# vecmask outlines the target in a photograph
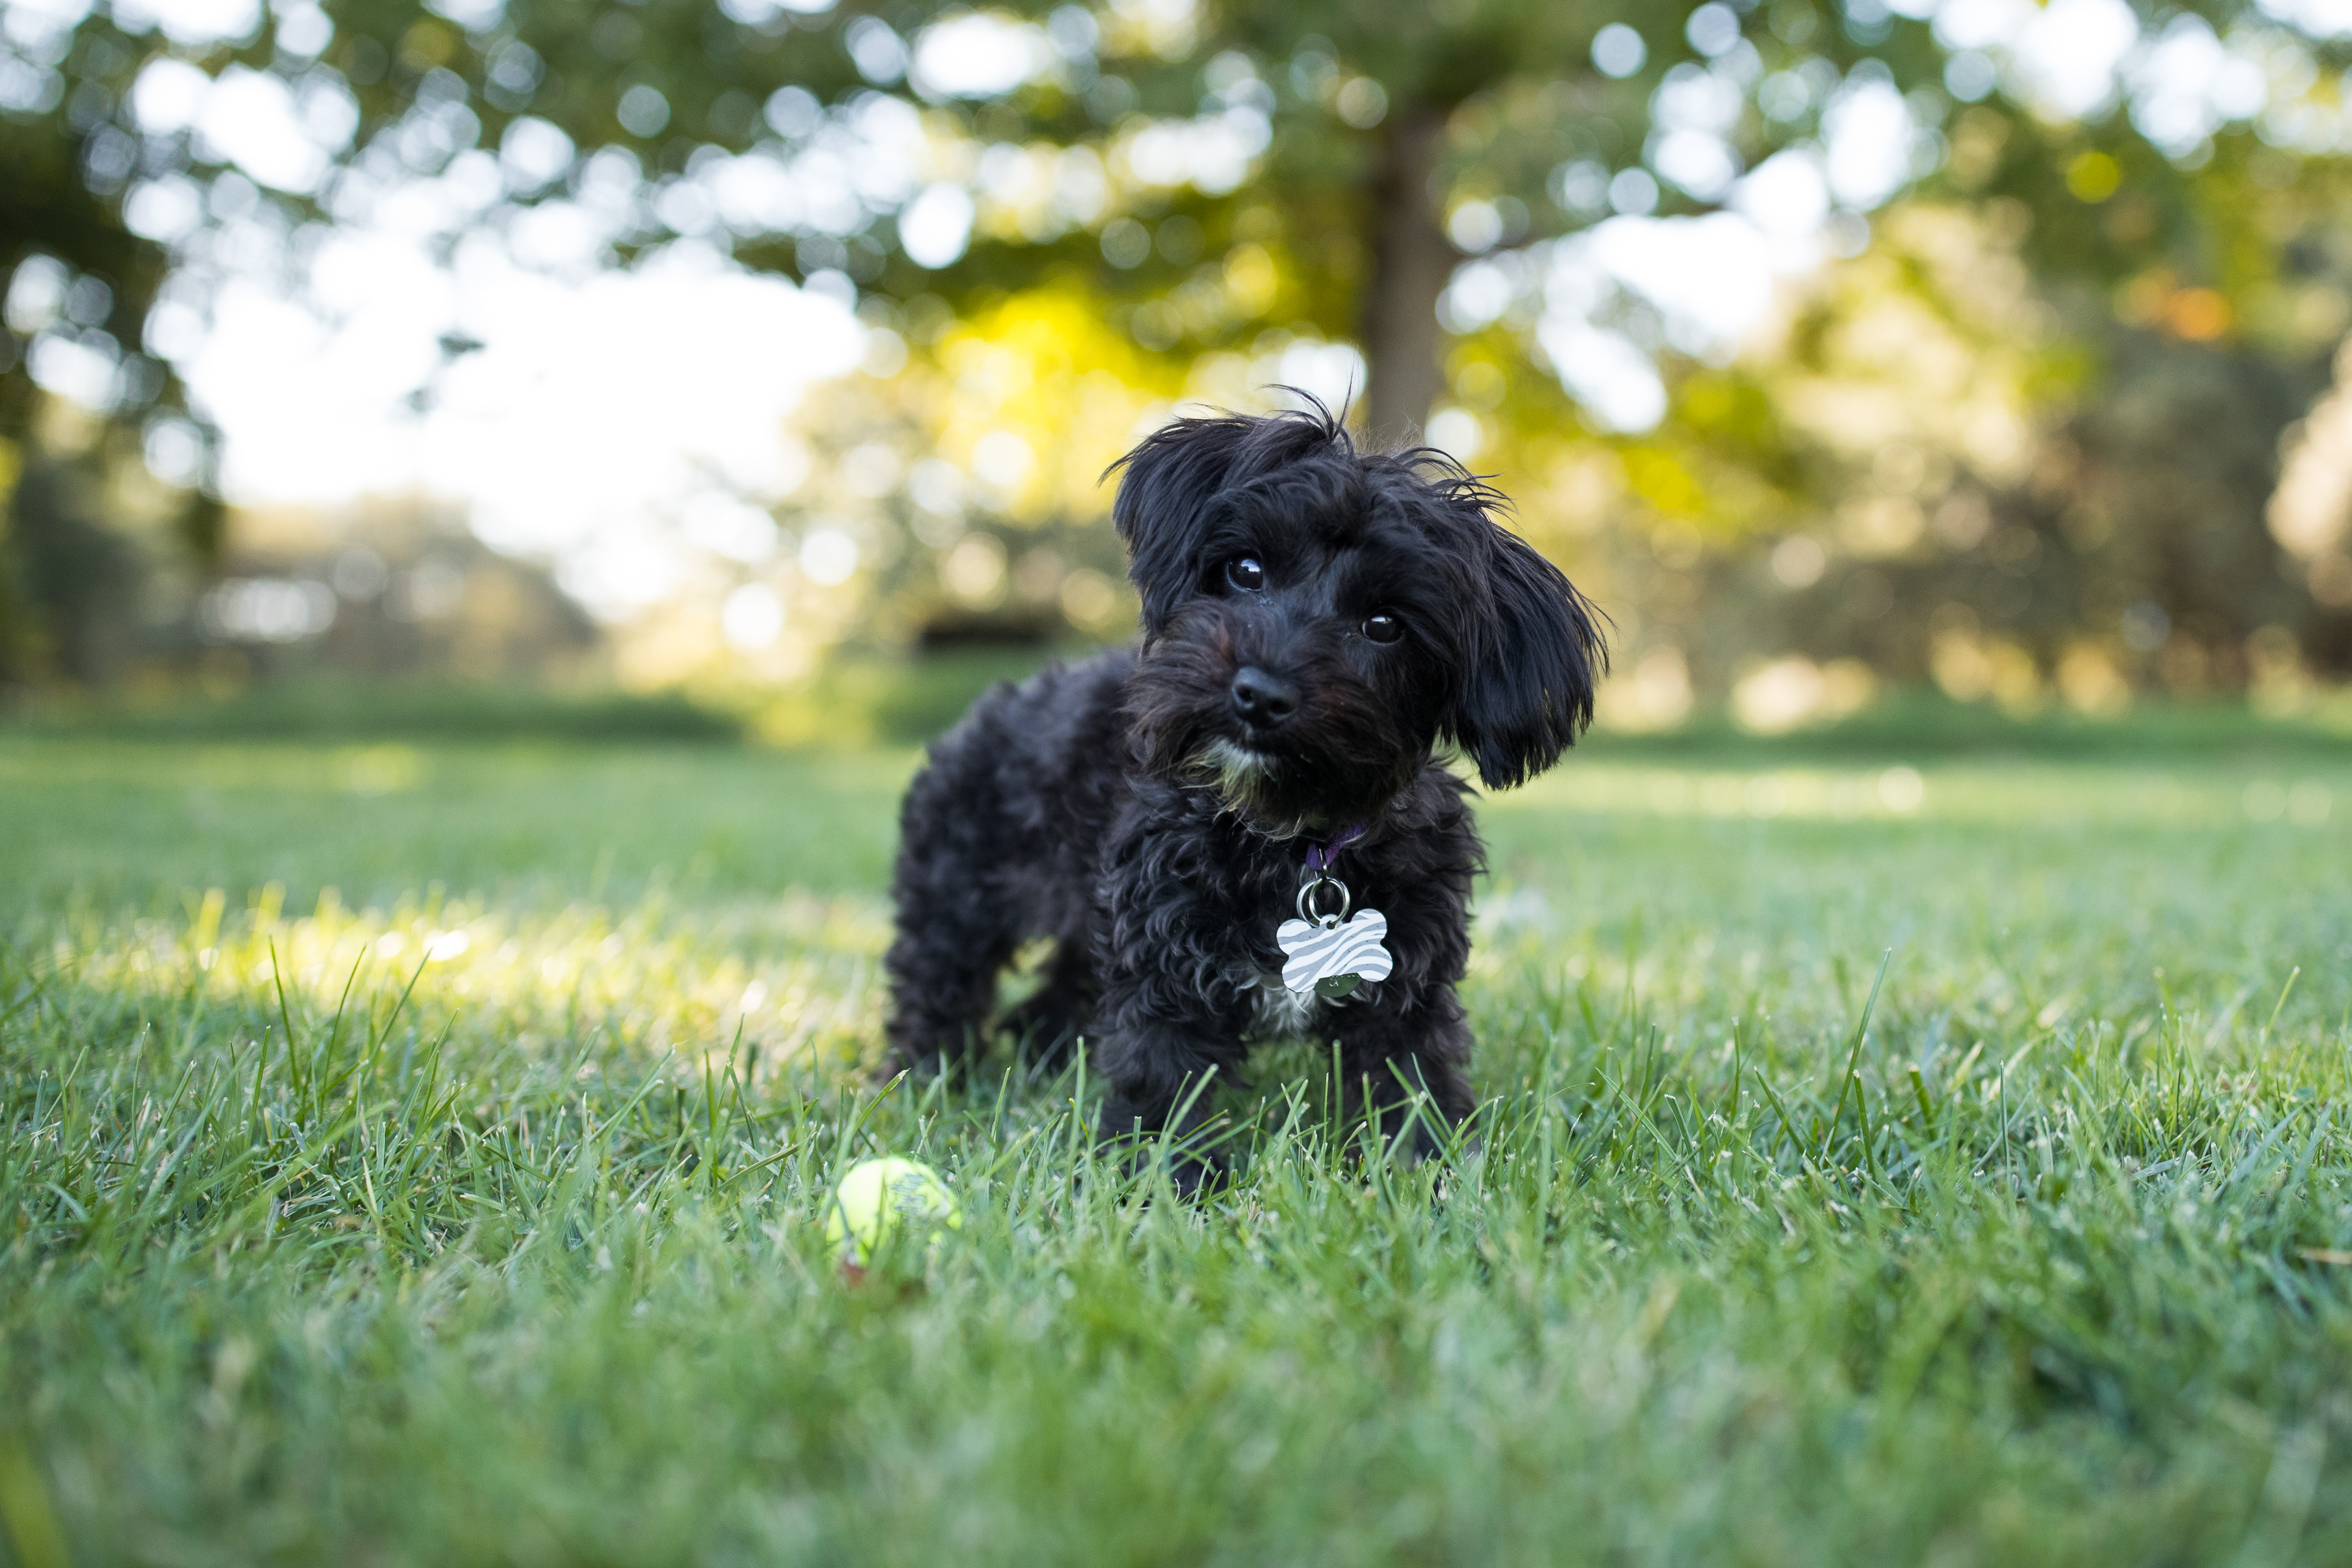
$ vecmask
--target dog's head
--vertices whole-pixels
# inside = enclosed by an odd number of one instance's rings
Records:
[[[1161,428],[1126,456],[1113,515],[1142,601],[1144,648],[1129,699],[1143,766],[1161,776],[1213,787],[1257,827],[1280,834],[1360,821],[1412,782],[1439,741],[1458,743],[1489,788],[1509,788],[1551,766],[1591,716],[1594,682],[1606,653],[1590,606],[1559,570],[1494,519],[1504,497],[1439,452],[1360,455],[1337,419],[1319,407],[1307,413],[1181,419]]]

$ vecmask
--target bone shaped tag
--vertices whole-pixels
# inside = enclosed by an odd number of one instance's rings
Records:
[[[1382,913],[1367,907],[1342,923],[1333,918],[1323,924],[1302,919],[1286,920],[1277,929],[1276,939],[1286,956],[1282,978],[1286,988],[1296,993],[1312,992],[1328,999],[1348,996],[1362,982],[1384,980],[1392,971],[1392,958],[1383,944],[1388,924]]]

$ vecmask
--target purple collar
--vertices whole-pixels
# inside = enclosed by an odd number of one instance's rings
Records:
[[[1341,830],[1327,843],[1309,843],[1305,864],[1308,871],[1318,873],[1326,870],[1333,863],[1339,852],[1361,837],[1366,830],[1366,824],[1360,821]]]

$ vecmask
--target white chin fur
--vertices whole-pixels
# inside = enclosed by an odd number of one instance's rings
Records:
[[[1228,739],[1220,738],[1212,742],[1202,755],[1202,759],[1217,776],[1223,789],[1229,795],[1245,791],[1249,786],[1270,776],[1274,770],[1275,760],[1266,755],[1248,749]]]

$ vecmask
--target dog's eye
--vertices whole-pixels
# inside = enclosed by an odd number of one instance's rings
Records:
[[[1403,632],[1402,622],[1392,614],[1384,612],[1375,613],[1367,618],[1362,626],[1363,634],[1372,643],[1383,644],[1394,643],[1402,638]]]
[[[1244,556],[1233,559],[1226,568],[1227,578],[1234,587],[1246,591],[1257,591],[1265,586],[1265,570],[1260,561],[1255,557]]]

